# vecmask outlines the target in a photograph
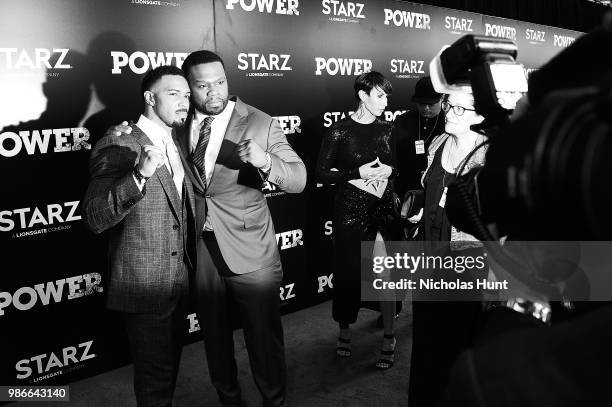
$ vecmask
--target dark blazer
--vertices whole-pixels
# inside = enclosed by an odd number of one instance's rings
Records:
[[[422,126],[426,119],[421,118],[416,108],[397,117],[394,122],[393,135],[396,142],[396,151],[399,175],[395,179],[395,192],[403,199],[406,192],[410,190],[421,189],[421,177],[427,166],[427,150],[432,140],[436,137],[444,132],[445,126],[445,119],[444,112],[440,112],[436,119],[432,119],[434,124],[432,128],[425,130],[422,127],[419,132],[419,126]],[[416,154],[415,142],[420,139],[424,141],[425,154]]]
[[[107,284],[107,307],[126,312],[154,312],[160,309],[161,304],[177,292],[188,289],[189,278],[183,260],[192,269],[195,248],[186,242],[195,242],[195,224],[186,220],[194,218],[195,208],[194,193],[189,177],[185,176],[184,200],[180,199],[170,173],[165,166],[160,167],[146,183],[141,194],[131,172],[138,161],[142,146],[154,144],[135,124],[130,135],[105,136],[95,145],[90,160],[90,181],[83,205],[86,223],[95,234],[109,230],[109,251],[110,275]]]
[[[181,147],[186,173],[193,183],[196,197],[196,231],[202,231],[207,211],[210,212],[212,225],[223,257],[231,271],[237,274],[242,274],[280,265],[280,259],[272,219],[264,196],[261,190],[263,181],[257,169],[240,160],[236,147],[243,139],[250,138],[271,155],[272,165],[268,180],[287,192],[301,193],[306,183],[306,169],[301,159],[293,150],[287,141],[278,122],[268,115],[255,108],[244,103],[239,98],[233,98],[236,104],[230,119],[208,187],[204,186],[197,171],[189,159],[190,153],[190,140],[189,133],[193,117],[192,113],[182,131],[177,133],[177,142]]]

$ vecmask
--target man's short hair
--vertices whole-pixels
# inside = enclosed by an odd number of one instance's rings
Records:
[[[224,63],[220,56],[215,53],[211,51],[205,50],[193,51],[195,52],[190,53],[183,63],[182,69],[186,78],[188,78],[191,68],[198,65],[216,62],[220,62],[224,69],[225,69]]]
[[[374,71],[369,71],[371,72],[364,73],[358,76],[357,77],[354,84],[354,95],[357,100],[360,100],[359,95],[359,91],[363,90],[365,92],[369,95],[373,88],[377,87],[384,91],[389,96],[392,92],[392,86],[389,80],[386,79],[381,73]]]
[[[141,94],[144,98],[144,92],[150,90],[156,82],[160,80],[163,76],[170,75],[175,75],[185,77],[183,71],[179,68],[175,66],[171,65],[164,65],[156,68],[147,72],[144,77],[142,81],[141,88]]]

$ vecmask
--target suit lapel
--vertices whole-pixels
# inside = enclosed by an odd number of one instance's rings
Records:
[[[182,207],[177,190],[171,175],[164,164],[155,171],[155,175],[158,179],[169,201],[172,211],[177,219],[180,220],[178,208]],[[133,129],[132,134],[140,145],[153,145],[153,143],[147,135],[139,128],[134,124],[132,124]]]
[[[235,98],[235,105],[227,127],[225,132],[224,137],[209,184],[209,188],[211,187],[215,179],[215,174],[221,166],[231,158],[235,150],[244,137],[248,122],[248,113],[244,104],[237,98]]]
[[[197,170],[189,158],[191,153],[191,126],[193,121],[194,113],[192,110],[188,120],[183,127],[177,130],[173,131],[173,137],[176,145],[178,146],[179,154],[185,170],[185,175],[189,177],[198,193],[203,194],[206,188]]]

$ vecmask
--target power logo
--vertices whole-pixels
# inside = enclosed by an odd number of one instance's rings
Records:
[[[187,317],[186,317],[189,322],[189,326],[188,333],[192,333],[200,331],[201,329],[196,313],[192,313],[187,315]]]
[[[525,32],[525,38],[532,44],[536,44],[545,43],[546,41],[546,32],[544,31],[530,29],[526,29]]]
[[[278,233],[276,235],[277,246],[280,244],[280,250],[284,250],[292,248],[303,245],[303,233],[301,229],[297,229],[295,230]]]
[[[234,10],[236,5],[237,5],[245,11],[250,12],[256,11],[263,13],[285,15],[299,15],[299,0],[226,0],[226,9],[230,10]]]
[[[430,15],[426,14],[411,12],[403,10],[395,10],[384,8],[384,25],[391,25],[391,23],[397,27],[403,27],[424,30],[431,30],[431,19]]]
[[[71,65],[65,62],[66,57],[70,49],[60,48],[54,48],[50,49],[44,48],[34,48],[33,54],[25,49],[11,48],[0,48],[0,67],[4,67],[9,70],[17,70],[26,68],[31,69],[72,69]],[[57,56],[54,54],[58,54],[56,60],[51,65],[51,60]],[[5,62],[2,64],[2,59]]]
[[[570,45],[575,41],[575,37],[560,35],[554,34],[553,43],[554,47],[566,47]]]
[[[485,23],[485,35],[490,36],[501,38],[504,38],[516,41],[516,28],[509,26],[500,25]]]
[[[11,232],[16,226],[22,229],[32,228],[39,225],[47,226],[59,223],[73,222],[83,218],[75,213],[80,201],[72,201],[61,204],[48,204],[46,208],[42,210],[37,207],[31,208],[22,208],[11,210],[6,210],[0,211],[0,232]]]
[[[45,376],[36,378],[38,379],[33,382],[37,382],[63,373],[63,371],[57,369],[65,368],[94,358],[98,355],[90,351],[94,340],[86,341],[75,346],[69,346],[62,349],[58,353],[52,352],[50,354],[44,353],[29,358],[20,360],[16,364],[16,378],[22,380],[30,377],[34,373]],[[57,370],[54,372],[50,371]]]
[[[326,287],[330,289],[333,289],[333,274],[328,275],[330,276],[319,276],[318,279],[318,289],[317,293],[319,293],[319,294],[324,292]]]
[[[322,0],[322,13],[325,15],[330,15],[329,21],[348,22],[355,23],[359,22],[359,19],[364,19],[367,17],[364,13],[364,3],[346,2],[335,0]]]
[[[99,273],[89,273],[68,278],[37,284],[33,287],[24,286],[18,289],[13,293],[7,292],[0,292],[0,316],[5,315],[5,310],[12,305],[16,309],[20,311],[30,310],[40,301],[41,305],[46,306],[50,304],[51,300],[56,303],[62,302],[65,296],[66,301],[84,297],[103,292],[103,288],[101,285],[101,277]]]
[[[272,54],[248,53],[239,53],[237,57],[238,63],[238,70],[247,71],[246,76],[284,76],[284,71],[292,71],[292,67],[288,65],[291,55],[287,54]]]
[[[301,133],[300,124],[301,126],[301,120],[300,116],[294,115],[289,116],[276,116],[274,117],[279,123],[285,135],[293,134],[297,133]]]
[[[406,110],[399,110],[397,111],[384,111],[383,115],[385,120],[390,122],[394,121],[396,117],[406,112]]]
[[[83,150],[91,150],[91,145],[88,141],[90,137],[90,133],[88,129],[80,127],[81,128],[73,128],[51,129],[27,131],[11,132],[5,132],[0,134],[0,156],[9,158],[18,155],[25,148],[27,155],[42,154],[50,153],[49,146],[51,139],[54,139],[54,145],[53,152],[63,152]]]
[[[394,59],[390,59],[390,71],[395,74],[396,78],[418,78],[425,74],[424,66],[426,61],[422,60],[416,60]]]
[[[331,76],[341,75],[352,76],[361,74],[370,71],[372,67],[372,61],[368,59],[340,58],[331,58],[315,57],[315,65],[316,63],[315,75],[319,76],[323,74],[324,71]]]
[[[134,52],[129,55],[125,52],[121,51],[111,51],[110,53],[113,60],[113,67],[111,71],[112,74],[121,74],[124,67],[128,66],[131,71],[136,74],[143,74],[149,70],[164,65],[175,65],[180,68],[189,53],[160,52],[146,52],[138,51]]]
[[[445,21],[444,27],[452,33],[457,34],[468,32],[473,32],[472,26],[473,20],[471,19],[452,16],[445,16],[444,23]]]

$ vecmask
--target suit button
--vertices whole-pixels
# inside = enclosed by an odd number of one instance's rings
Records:
[[[174,226],[173,224],[173,230],[178,230],[179,228],[179,226],[175,224]]]
[[[210,194],[206,194],[205,197],[207,198],[211,198],[211,195]]]
[[[173,251],[172,253],[171,251],[171,256],[176,256],[178,254],[177,251]]]

